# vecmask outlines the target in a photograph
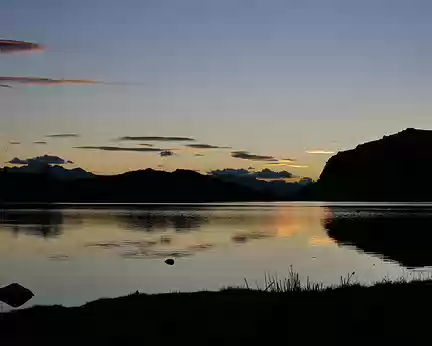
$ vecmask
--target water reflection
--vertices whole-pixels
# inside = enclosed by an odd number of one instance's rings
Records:
[[[336,283],[349,272],[355,271],[364,282],[381,278],[389,273],[401,274],[399,266],[368,255],[363,252],[385,253],[386,257],[407,265],[419,264],[386,252],[388,236],[376,241],[372,229],[399,227],[400,243],[415,248],[418,244],[405,239],[418,232],[413,228],[428,228],[432,221],[411,221],[407,219],[402,223],[411,233],[402,231],[401,221],[388,216],[392,211],[381,209],[380,213],[388,215],[385,222],[375,221],[370,216],[378,213],[358,205],[358,210],[315,205],[267,203],[263,205],[245,204],[177,206],[168,205],[153,207],[148,206],[105,208],[80,207],[51,210],[3,210],[0,219],[0,270],[2,283],[21,282],[38,293],[34,303],[55,304],[80,304],[93,299],[126,294],[137,290],[154,293],[159,292],[213,289],[242,284],[244,278],[251,282],[261,281],[265,274],[278,272],[282,278],[291,265],[305,277],[330,284]],[[362,229],[369,230],[369,240],[374,248],[367,248],[362,239]],[[169,267],[163,261],[167,258],[175,258],[175,266]],[[352,247],[355,251],[337,246],[335,242]],[[426,244],[419,244],[424,247],[420,252],[426,257]]]
[[[353,247],[366,253],[377,255],[385,259],[395,261],[409,268],[432,266],[432,253],[431,249],[432,239],[432,210],[415,208],[379,208],[345,209],[336,207],[330,209],[332,214],[328,214],[324,222],[328,235],[340,245]]]
[[[178,232],[197,230],[203,225],[201,224],[208,222],[207,218],[192,211],[170,210],[148,210],[150,211],[133,212],[121,214],[117,216],[122,225],[125,229],[138,230],[149,232],[162,231],[173,229]]]
[[[393,261],[410,268],[432,266],[432,253],[429,248],[432,238],[432,209],[427,207],[417,208],[408,207],[362,206],[353,207],[341,206],[302,207],[296,206],[279,206],[272,208],[265,208],[250,206],[202,207],[164,207],[143,209],[83,210],[3,210],[0,219],[0,230],[7,230],[16,237],[21,236],[36,236],[42,239],[57,238],[57,242],[46,255],[47,258],[58,261],[64,261],[77,255],[98,251],[109,252],[121,258],[136,259],[174,257],[188,257],[198,253],[226,248],[230,244],[240,245],[284,238],[297,247],[325,247],[337,244]],[[36,249],[32,243],[20,242],[20,246],[27,246],[33,250],[42,251],[40,246]],[[73,225],[65,230],[65,225]]]
[[[166,206],[125,209],[6,210],[3,211],[0,221],[0,229],[11,230],[16,236],[33,235],[44,239],[57,237],[56,245],[40,244],[20,242],[20,251],[25,251],[27,247],[32,251],[47,252],[46,257],[53,260],[65,260],[97,251],[109,252],[122,258],[136,259],[191,256],[197,253],[225,248],[231,244],[240,245],[248,243],[280,238],[288,238],[299,247],[312,245],[319,246],[333,243],[322,231],[320,220],[324,218],[327,212],[326,207],[310,208],[287,206],[279,206],[271,208],[256,206],[229,205],[225,206]]]
[[[61,212],[48,210],[2,210],[0,214],[0,223],[3,227],[0,228],[10,230],[13,234],[18,235],[21,233],[48,238],[57,236],[62,233],[63,216]]]

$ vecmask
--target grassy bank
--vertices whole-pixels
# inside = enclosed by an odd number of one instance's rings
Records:
[[[4,314],[0,319],[1,339],[10,344],[67,344],[72,343],[117,344],[196,344],[200,345],[213,344],[267,344],[271,342],[310,344],[314,342],[340,344],[407,342],[414,344],[423,340],[428,342],[429,316],[431,309],[432,281],[426,280],[407,282],[403,280],[396,282],[384,281],[368,287],[352,283],[349,275],[341,280],[341,286],[326,288],[321,285],[306,283],[302,285],[294,272],[285,280],[267,277],[266,287],[260,290],[247,288],[227,289],[216,292],[175,293],[148,295],[139,293],[112,299],[102,299],[74,308],[65,308],[60,306],[36,307]]]

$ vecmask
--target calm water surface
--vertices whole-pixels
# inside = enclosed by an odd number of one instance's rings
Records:
[[[48,210],[2,210],[0,216],[0,286],[16,281],[34,291],[36,295],[31,304],[50,304],[77,305],[98,298],[122,295],[137,291],[151,293],[177,291],[214,290],[222,287],[243,285],[246,278],[251,286],[263,286],[265,273],[284,276],[291,265],[304,277],[330,284],[339,282],[341,277],[354,271],[356,280],[371,283],[386,276],[413,275],[411,271],[428,271],[432,263],[432,252],[429,248],[432,243],[432,204],[373,204],[351,203],[338,204],[312,203],[243,203],[235,204],[114,206],[110,207],[79,206]],[[164,260],[173,257],[176,261],[174,266],[165,265]]]

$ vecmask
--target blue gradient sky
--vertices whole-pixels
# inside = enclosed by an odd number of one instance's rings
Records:
[[[32,41],[47,45],[44,52],[0,56],[0,75],[90,79],[127,83],[131,85],[47,86],[22,86],[0,90],[0,141],[4,148],[0,158],[4,162],[14,156],[27,157],[47,153],[62,156],[89,170],[106,173],[163,165],[166,169],[189,168],[203,170],[228,167],[262,167],[263,163],[231,158],[227,150],[205,151],[203,158],[182,152],[175,157],[161,158],[155,153],[118,153],[72,149],[79,145],[113,145],[112,139],[121,136],[188,136],[196,138],[198,142],[227,146],[257,154],[296,158],[309,168],[288,168],[295,174],[317,177],[329,156],[306,154],[306,149],[317,148],[338,151],[409,127],[432,128],[432,44],[432,2],[428,0],[103,0],[3,0],[0,5],[2,38]],[[30,144],[49,133],[74,132],[81,134],[81,138],[49,140],[47,146]],[[163,143],[162,147],[181,147],[175,143]],[[9,140],[22,141],[21,145],[8,145]],[[137,143],[124,143],[126,147]]]

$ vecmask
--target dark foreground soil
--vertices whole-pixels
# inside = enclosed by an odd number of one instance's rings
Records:
[[[399,343],[414,344],[431,343],[432,281],[405,283],[386,283],[368,287],[354,286],[329,289],[322,291],[308,291],[280,293],[238,289],[231,289],[215,292],[175,293],[151,295],[137,294],[111,299],[100,299],[75,308],[67,308],[59,306],[41,306],[6,313],[0,316],[0,345],[31,345],[64,344],[103,345],[111,344],[124,345],[210,345],[237,345],[278,343],[283,344],[382,344]]]

